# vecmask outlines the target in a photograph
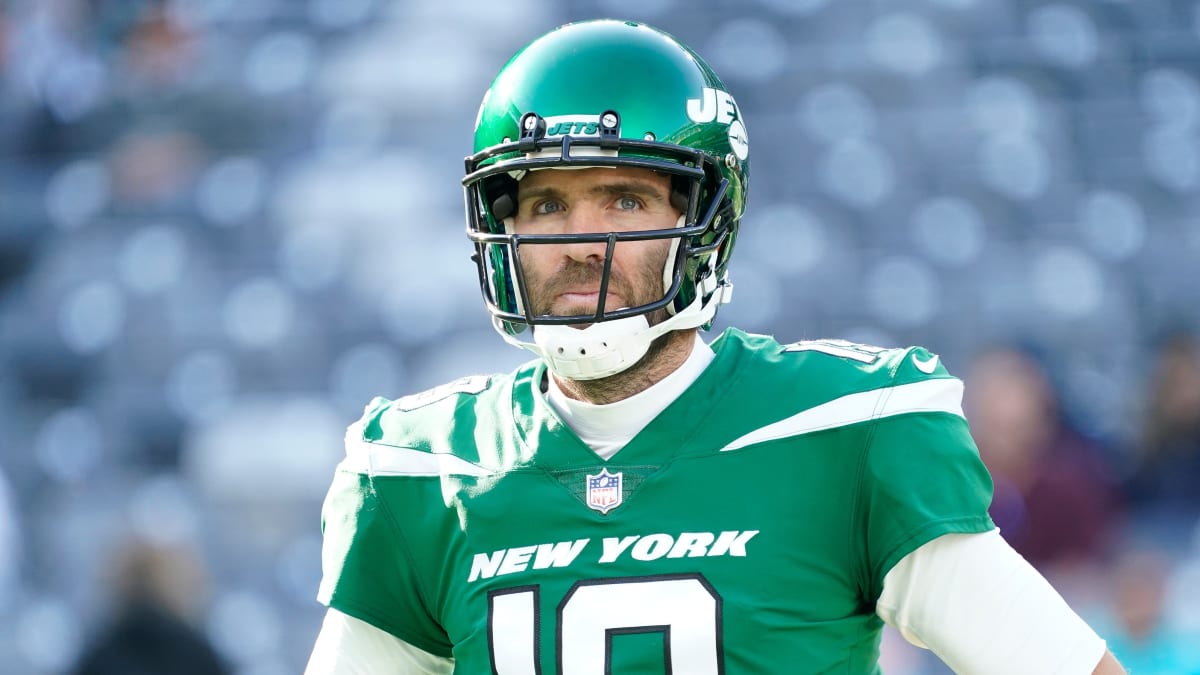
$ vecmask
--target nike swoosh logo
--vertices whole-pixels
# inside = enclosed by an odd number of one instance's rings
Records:
[[[913,354],[913,362],[917,369],[927,374],[931,374],[937,369],[938,355],[932,355],[928,360],[924,360]]]

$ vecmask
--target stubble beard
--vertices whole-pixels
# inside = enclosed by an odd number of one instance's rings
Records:
[[[569,397],[595,404],[606,404],[623,400],[646,390],[673,372],[687,359],[694,341],[695,329],[668,331],[652,341],[646,354],[629,368],[610,376],[592,380],[573,380],[556,376],[560,387]]]
[[[595,404],[605,404],[625,399],[649,388],[679,367],[690,353],[696,329],[671,330],[652,341],[645,355],[634,364],[620,372],[603,378],[588,380],[574,380],[554,375],[564,393],[571,398]],[[603,264],[567,263],[569,264],[543,283],[532,283],[532,289],[539,289],[531,300],[536,314],[552,313],[555,299],[565,290],[582,286],[598,288],[603,272]],[[662,262],[656,265],[646,264],[636,271],[637,277],[633,284],[611,272],[608,291],[617,294],[632,306],[648,304],[662,297]],[[648,324],[652,326],[667,320],[670,314],[663,308],[645,314]],[[588,327],[589,322],[571,326],[580,329]],[[607,312],[618,308],[605,306]]]

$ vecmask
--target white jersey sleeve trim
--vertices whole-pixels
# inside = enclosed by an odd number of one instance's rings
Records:
[[[355,425],[351,425],[345,441],[346,457],[341,464],[342,468],[363,474],[376,475],[436,476],[451,475],[463,475],[481,477],[493,473],[489,469],[450,454],[429,452],[408,448],[371,443],[354,436]]]
[[[932,650],[955,672],[979,675],[1030,673],[1053,675],[1090,675],[1107,650],[1105,643],[1068,605],[1050,584],[1001,537],[998,529],[979,534],[947,534],[928,542],[905,557],[887,573],[877,607],[878,615],[914,645]]]
[[[785,419],[760,428],[733,441],[721,450],[728,451],[759,443],[896,415],[919,412],[944,412],[963,417],[962,404],[963,383],[955,378],[938,378],[846,395],[803,411]]]
[[[449,675],[454,669],[454,659],[434,656],[372,625],[330,608],[325,617],[304,675],[372,675],[388,673],[404,673],[408,675]]]

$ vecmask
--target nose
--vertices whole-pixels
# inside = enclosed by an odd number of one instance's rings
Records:
[[[598,210],[587,206],[582,205],[569,211],[564,234],[588,234],[595,235],[609,232]],[[604,260],[608,244],[602,240],[589,242],[575,242],[564,245],[564,254],[568,257],[579,262],[596,262]]]

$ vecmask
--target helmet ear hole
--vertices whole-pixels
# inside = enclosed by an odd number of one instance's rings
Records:
[[[669,199],[672,206],[678,211],[686,216],[688,211],[689,203],[690,183],[689,179],[679,176],[672,176]]]
[[[504,193],[497,198],[492,202],[491,207],[493,218],[497,221],[501,221],[515,215],[516,207],[512,194]]]
[[[672,190],[669,197],[671,205],[681,214],[686,216],[689,204],[689,199],[687,195],[678,191]]]
[[[494,222],[499,223],[505,219],[515,215],[517,206],[516,195],[518,185],[517,181],[507,174],[502,174],[487,178],[483,184],[483,194]]]

